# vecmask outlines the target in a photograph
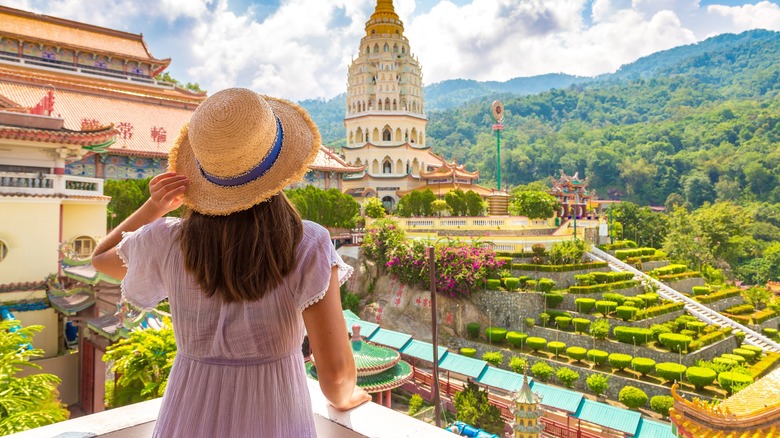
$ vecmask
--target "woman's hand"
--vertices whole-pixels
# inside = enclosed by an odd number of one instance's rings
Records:
[[[183,201],[182,196],[189,181],[186,176],[177,174],[173,172],[167,172],[153,177],[149,183],[150,193],[150,197],[147,204],[161,217],[178,208],[182,205]]]
[[[339,406],[334,406],[337,410],[342,411],[346,411],[354,408],[364,403],[371,401],[371,397],[366,391],[359,387],[355,386],[350,397],[346,400],[344,404]]]

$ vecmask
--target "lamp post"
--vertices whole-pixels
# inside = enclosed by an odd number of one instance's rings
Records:
[[[503,104],[497,100],[492,103],[492,114],[496,122],[492,127],[496,133],[497,147],[496,163],[497,175],[497,190],[501,191],[501,173],[500,150],[501,131],[503,130],[502,122],[504,115],[504,109]]]
[[[635,336],[632,336],[633,344],[633,358],[636,358],[636,341]],[[636,370],[635,369],[635,366],[632,365],[632,369]],[[632,363],[633,365],[633,361],[632,359]]]
[[[492,327],[491,311],[488,309],[489,325],[488,329],[489,328]],[[489,345],[493,346],[492,345],[492,339],[490,335],[488,335]]]

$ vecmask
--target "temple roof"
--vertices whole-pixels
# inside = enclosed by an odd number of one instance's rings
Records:
[[[420,172],[420,177],[426,179],[450,177],[454,177],[470,179],[475,179],[479,178],[479,171],[469,172],[465,170],[465,166],[461,164],[457,164],[456,159],[449,163],[443,160],[435,154],[431,154],[441,161],[441,166],[430,172]]]
[[[2,25],[1,34],[51,44],[56,46],[89,51],[161,64],[163,68],[169,65],[171,59],[156,59],[151,55],[141,34],[134,34],[96,26],[60,18],[37,14],[0,5],[0,21]]]
[[[95,304],[95,296],[89,289],[80,288],[60,294],[50,291],[47,293],[51,306],[60,312],[67,315],[74,315],[81,311],[90,307]]]
[[[743,415],[755,413],[755,412],[765,410],[770,407],[780,411],[780,368],[778,368],[768,374],[725,400],[720,405],[721,410],[727,409],[736,415]]]
[[[527,374],[523,373],[523,384],[519,390],[513,398],[516,403],[529,404],[538,404],[539,400],[537,396],[535,396],[531,390],[528,379]]]
[[[64,119],[64,129],[72,131],[92,130],[96,126],[111,126],[118,141],[108,149],[111,153],[159,157],[166,157],[181,129],[188,121],[197,104],[205,97],[156,87],[139,87],[121,84],[111,81],[89,81],[62,75],[35,72],[25,73],[20,69],[1,67],[0,72],[0,96],[22,107],[34,107],[54,87],[53,115]],[[96,132],[92,136],[100,135]]]
[[[559,179],[550,176],[553,187],[553,191],[560,190],[560,187],[567,186],[587,187],[589,182],[589,178],[587,176],[584,180],[580,178],[577,171],[573,176],[566,175],[563,170],[561,170]]]
[[[340,157],[322,145],[314,162],[308,167],[312,170],[324,171],[329,172],[345,173],[362,172],[367,166],[351,166],[348,164]]]

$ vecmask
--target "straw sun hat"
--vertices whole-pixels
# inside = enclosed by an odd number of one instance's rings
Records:
[[[188,176],[190,182],[184,194],[184,204],[201,214],[212,215],[226,215],[246,209],[266,200],[292,183],[300,181],[317,155],[321,138],[317,128],[303,108],[288,101],[260,95],[248,89],[233,88],[217,92],[199,105],[170,151],[169,170]]]

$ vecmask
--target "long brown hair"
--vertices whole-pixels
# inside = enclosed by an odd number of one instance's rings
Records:
[[[183,255],[185,268],[195,276],[197,282],[208,297],[217,295],[224,302],[255,301],[280,284],[294,267],[296,250],[302,238],[303,228],[300,216],[284,194],[280,193],[249,209],[224,216],[210,216],[191,211],[183,222],[179,239]]]

